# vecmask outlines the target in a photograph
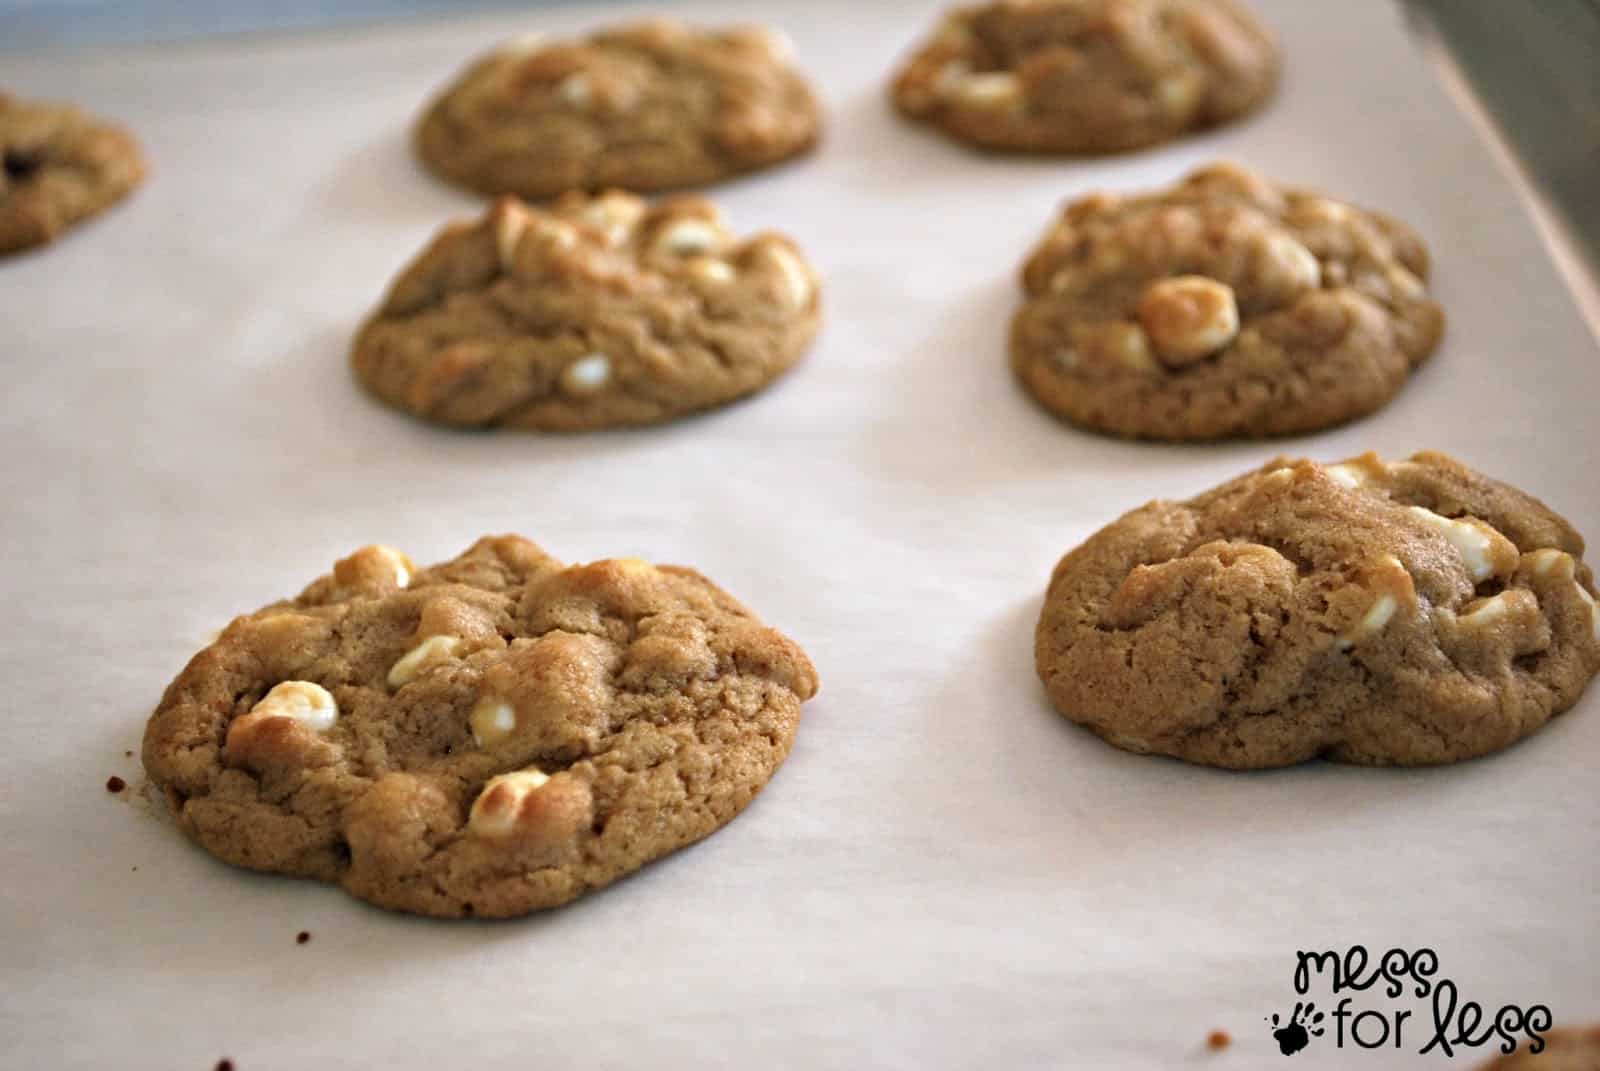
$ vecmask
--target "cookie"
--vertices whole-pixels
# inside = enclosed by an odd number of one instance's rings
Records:
[[[1600,1071],[1600,1026],[1581,1029],[1558,1029],[1543,1036],[1544,1046],[1538,1054],[1530,1051],[1527,1045],[1512,1054],[1498,1056],[1481,1065],[1478,1071]]]
[[[336,882],[351,894],[387,908],[445,917],[514,916],[563,904],[714,832],[738,814],[763,787],[789,752],[803,701],[815,694],[818,677],[804,652],[694,570],[621,559],[566,567],[523,538],[484,538],[452,561],[421,570],[391,547],[363,547],[294,598],[237,619],[170,684],[146,729],[142,760],[152,780],[163,787],[181,828],[217,857],[240,866]]]
[[[139,146],[127,132],[100,121],[72,106],[28,101],[0,92],[0,255],[48,243],[75,224],[94,215],[125,196],[142,181],[146,170]]]
[[[1278,80],[1278,50],[1271,36],[1244,7],[1229,0],[999,0],[953,10],[893,81],[892,100],[903,116],[933,125],[957,140],[982,149],[1044,153],[1111,153],[1148,146],[1246,115],[1270,97]]]
[[[1444,314],[1426,292],[1430,261],[1424,244],[1409,227],[1389,217],[1309,192],[1279,186],[1234,165],[1219,164],[1196,171],[1170,190],[1141,196],[1094,195],[1071,203],[1022,268],[1025,301],[1013,319],[1010,347],[1013,372],[1041,406],[1070,421],[1107,434],[1167,440],[1202,440],[1294,434],[1325,428],[1369,414],[1387,403],[1437,346],[1444,330]]]
[[[784,38],[762,27],[699,30],[666,18],[623,25],[572,42],[552,41],[536,35],[514,41],[472,64],[425,112],[416,131],[416,149],[423,162],[441,178],[484,194],[512,193],[532,200],[573,190],[595,191],[611,187],[651,191],[709,184],[802,155],[814,147],[820,134],[820,111],[811,89],[793,66]]]
[[[612,191],[598,197],[570,194],[545,210],[502,198],[480,221],[449,226],[403,271],[355,341],[352,359],[358,378],[380,399],[425,419],[457,426],[571,430],[654,423],[730,401],[763,388],[801,358],[819,325],[819,285],[795,243],[772,232],[737,241],[727,230],[715,205],[701,198],[677,198],[652,207],[632,195]]]
[[[1427,765],[1458,761],[1504,749],[1572,706],[1600,666],[1600,620],[1592,572],[1581,560],[1584,542],[1567,521],[1527,494],[1486,477],[1443,454],[1427,452],[1389,464],[1370,453],[1334,466],[1281,458],[1185,502],[1154,501],[1121,517],[1060,560],[1050,582],[1036,633],[1036,668],[1056,709],[1121,748],[1229,768],[1277,767],[1319,757],[1361,764]]]

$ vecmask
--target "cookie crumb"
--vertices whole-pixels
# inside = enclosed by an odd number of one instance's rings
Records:
[[[125,781],[121,777],[113,775],[109,777],[106,783],[106,790],[112,794],[120,793],[126,789],[127,785]]]
[[[233,1062],[229,1059],[224,1058],[217,1063],[214,1071],[235,1071]]]
[[[1221,1051],[1229,1047],[1231,1043],[1231,1035],[1224,1030],[1218,1029],[1211,1031],[1207,1038],[1207,1048],[1212,1051]]]
[[[296,937],[296,943],[303,945],[309,942],[311,938],[311,934],[307,931],[300,931]]]
[[[124,750],[124,756],[128,758],[134,757],[134,752],[131,750]]]

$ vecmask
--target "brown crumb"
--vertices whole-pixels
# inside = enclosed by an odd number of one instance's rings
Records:
[[[126,758],[131,758],[134,756],[134,752],[131,750],[125,750],[124,754]]]
[[[309,942],[311,938],[311,934],[307,931],[302,931],[297,934],[296,939],[297,944],[305,944]]]
[[[121,777],[113,775],[109,777],[106,783],[106,788],[109,793],[121,793],[127,786],[126,782]]]
[[[217,1063],[215,1071],[234,1071],[234,1063],[229,1059],[224,1058]]]
[[[1217,1029],[1210,1032],[1207,1038],[1207,1048],[1213,1051],[1222,1051],[1231,1045],[1231,1036],[1224,1030]]]

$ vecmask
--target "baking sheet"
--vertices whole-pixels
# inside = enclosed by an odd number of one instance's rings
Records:
[[[1260,118],[1151,153],[1081,162],[979,158],[894,119],[884,102],[885,74],[934,17],[930,4],[791,2],[760,11],[789,32],[824,94],[832,126],[815,159],[718,190],[737,228],[790,230],[826,275],[827,327],[798,371],[750,402],[659,429],[571,438],[450,433],[407,420],[361,395],[344,365],[350,334],[393,273],[444,220],[478,203],[432,181],[408,158],[405,130],[424,99],[473,53],[518,30],[573,31],[628,9],[568,8],[336,33],[6,59],[0,81],[25,94],[71,98],[129,123],[149,148],[153,178],[131,201],[48,251],[0,263],[0,316],[5,710],[0,725],[0,1066],[21,1068],[373,1067],[827,1067],[1260,1066],[1280,1059],[1266,1017],[1290,1014],[1298,949],[1432,947],[1466,1000],[1549,1005],[1558,1020],[1600,1020],[1594,762],[1600,751],[1600,689],[1524,744],[1490,760],[1419,772],[1320,765],[1241,776],[1121,753],[1053,715],[1032,674],[1030,637],[1045,579],[1059,554],[1129,507],[1203,489],[1282,450],[1326,458],[1438,448],[1536,492],[1595,537],[1600,361],[1510,188],[1435,82],[1388,3],[1257,2],[1287,47],[1286,85]],[[135,780],[142,723],[171,675],[230,616],[290,592],[358,544],[387,541],[431,562],[501,529],[523,532],[570,561],[625,554],[697,565],[809,648],[823,677],[789,762],[745,815],[716,836],[566,910],[508,924],[435,922],[378,912],[329,887],[246,873],[214,861],[144,809],[107,795],[109,774]],[[1014,387],[1002,353],[1018,263],[1063,197],[1161,184],[1219,155],[1389,211],[1414,223],[1431,244],[1450,331],[1441,351],[1389,408],[1355,426],[1286,442],[1182,448],[1108,441],[1058,425]],[[1298,1066],[1415,1067],[1420,1034],[1402,1050],[1351,1051],[1314,1038]],[[752,4],[678,4],[706,22],[754,16]],[[1234,1035],[1228,1052],[1204,1051],[1214,1028]]]

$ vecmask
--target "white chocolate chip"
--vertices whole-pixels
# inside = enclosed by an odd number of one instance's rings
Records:
[[[333,696],[324,688],[314,683],[296,680],[283,682],[275,686],[251,709],[250,714],[259,718],[286,717],[317,732],[325,732],[333,727],[338,717],[338,708]]]
[[[1192,106],[1200,91],[1200,82],[1193,78],[1169,78],[1160,81],[1156,88],[1156,95],[1164,111],[1175,112],[1185,112]]]
[[[1158,373],[1162,367],[1152,354],[1148,336],[1138,324],[1117,323],[1108,326],[1103,336],[1105,347],[1117,364],[1130,370],[1147,373]]]
[[[397,586],[402,589],[408,587],[411,579],[411,574],[409,568],[409,559],[401,552],[389,546],[379,545],[374,548],[389,561],[393,564]]]
[[[514,261],[517,249],[530,220],[530,214],[520,206],[508,201],[498,206],[494,215],[493,228],[499,262],[502,268],[510,268]]]
[[[511,734],[516,729],[516,713],[512,705],[504,700],[491,696],[486,696],[475,705],[470,716],[470,724],[475,742],[481,747],[493,745]]]
[[[1476,626],[1485,625],[1512,612],[1514,596],[1524,594],[1520,592],[1505,591],[1493,596],[1476,601],[1468,612],[1460,615],[1458,619],[1460,623]]]
[[[1101,191],[1097,191],[1067,203],[1062,209],[1062,223],[1067,224],[1074,224],[1109,213],[1125,203],[1125,197]]]
[[[1483,581],[1496,574],[1496,543],[1486,527],[1466,521],[1447,518],[1423,507],[1411,506],[1412,514],[1439,532],[1457,551],[1475,581]]]
[[[459,650],[463,642],[460,637],[445,635],[435,635],[424,640],[396,661],[387,675],[387,684],[393,688],[399,688],[413,680],[430,664],[453,657]]]
[[[1573,579],[1575,575],[1575,562],[1571,554],[1552,548],[1543,548],[1529,553],[1530,566],[1533,573],[1538,576],[1547,576],[1553,573],[1560,579]]]
[[[696,277],[708,283],[723,284],[732,281],[735,277],[735,271],[729,264],[718,258],[706,256],[698,256],[690,259],[687,263],[688,270]]]
[[[1313,198],[1302,203],[1299,207],[1298,214],[1303,218],[1318,222],[1341,223],[1350,217],[1350,210],[1346,205],[1330,199],[1322,198]]]
[[[933,80],[932,89],[935,95],[941,97],[948,97],[956,95],[965,81],[972,73],[968,62],[957,60],[943,66]]]
[[[1258,175],[1242,166],[1226,161],[1220,161],[1195,169],[1183,180],[1186,186],[1205,186],[1235,194],[1247,200],[1258,203],[1275,200],[1277,196],[1271,185]]]
[[[1225,284],[1203,276],[1180,276],[1157,281],[1146,289],[1139,303],[1138,316],[1158,355],[1168,364],[1183,365],[1208,357],[1227,346],[1237,335],[1239,328],[1238,311],[1233,290]]]
[[[768,58],[776,62],[783,63],[792,60],[794,56],[793,40],[783,31],[762,26],[735,27],[730,33],[737,41],[753,46],[765,53]]]
[[[795,55],[795,47],[792,39],[784,30],[769,28],[762,28],[762,34],[768,54],[775,59],[781,61],[788,61],[793,59]]]
[[[1589,611],[1591,623],[1591,631],[1594,641],[1600,644],[1600,607],[1593,596],[1580,584],[1574,579],[1573,587],[1579,599],[1587,605]]]
[[[1334,481],[1347,488],[1353,489],[1358,488],[1366,482],[1365,475],[1345,464],[1339,464],[1326,467],[1326,472]]]
[[[1383,628],[1393,616],[1398,606],[1398,601],[1393,595],[1381,594],[1357,624],[1339,638],[1338,644],[1341,649],[1348,649],[1364,637],[1375,634]]]
[[[1016,74],[1009,72],[985,72],[968,74],[956,83],[956,93],[965,103],[986,108],[1006,108],[1015,106],[1023,98],[1022,82]]]
[[[1292,482],[1294,477],[1293,469],[1287,467],[1280,467],[1268,472],[1263,479],[1267,484],[1275,486],[1286,486]]]
[[[1349,461],[1323,467],[1323,471],[1337,483],[1351,490],[1364,486],[1374,478],[1382,478],[1391,471],[1375,453],[1370,452]]]
[[[582,211],[582,217],[586,222],[602,231],[611,245],[620,245],[627,239],[645,213],[646,207],[643,201],[630,195],[617,193],[607,193],[593,200]]]
[[[558,219],[540,218],[533,224],[533,232],[537,238],[559,249],[569,248],[577,243],[578,236],[576,229],[570,224]]]
[[[1374,633],[1382,629],[1393,616],[1398,606],[1398,602],[1394,596],[1383,593],[1374,603],[1358,624],[1358,628],[1362,634]]]
[[[490,779],[474,802],[469,815],[469,826],[474,832],[487,836],[503,836],[516,830],[522,802],[532,793],[543,787],[550,779],[547,775],[535,769],[530,769],[497,776]]]
[[[547,38],[545,34],[538,32],[529,32],[510,39],[501,44],[495,51],[500,55],[510,57],[517,57],[529,55],[541,51]]]
[[[1386,272],[1386,277],[1392,289],[1398,296],[1413,300],[1419,299],[1425,295],[1425,289],[1419,278],[1405,267],[1393,266]]]
[[[561,387],[571,394],[581,396],[596,393],[607,385],[612,375],[612,361],[606,354],[596,352],[581,357],[566,366],[560,374]]]
[[[698,219],[687,218],[675,221],[663,229],[657,237],[655,243],[657,248],[669,254],[683,256],[706,253],[719,249],[726,239],[725,231],[714,222]]]
[[[557,94],[565,104],[580,110],[586,108],[593,99],[593,93],[588,76],[581,71],[565,77],[556,87]]]
[[[1069,266],[1056,271],[1048,280],[1048,288],[1055,293],[1065,293],[1071,290],[1080,283],[1083,277],[1082,273]]]
[[[1386,555],[1368,570],[1368,582],[1377,596],[1360,620],[1351,628],[1338,638],[1337,645],[1342,650],[1348,650],[1358,642],[1379,632],[1387,626],[1402,605],[1414,605],[1416,597],[1413,580],[1403,564],[1394,555]]]
[[[761,244],[758,248],[763,251],[765,257],[777,270],[783,285],[783,294],[788,304],[795,309],[802,309],[808,305],[814,293],[814,284],[809,272],[796,255],[783,245],[771,242]]]
[[[1275,233],[1268,238],[1267,247],[1271,258],[1283,268],[1293,283],[1293,287],[1297,292],[1316,289],[1321,286],[1322,278],[1320,261],[1302,244],[1287,234]]]

